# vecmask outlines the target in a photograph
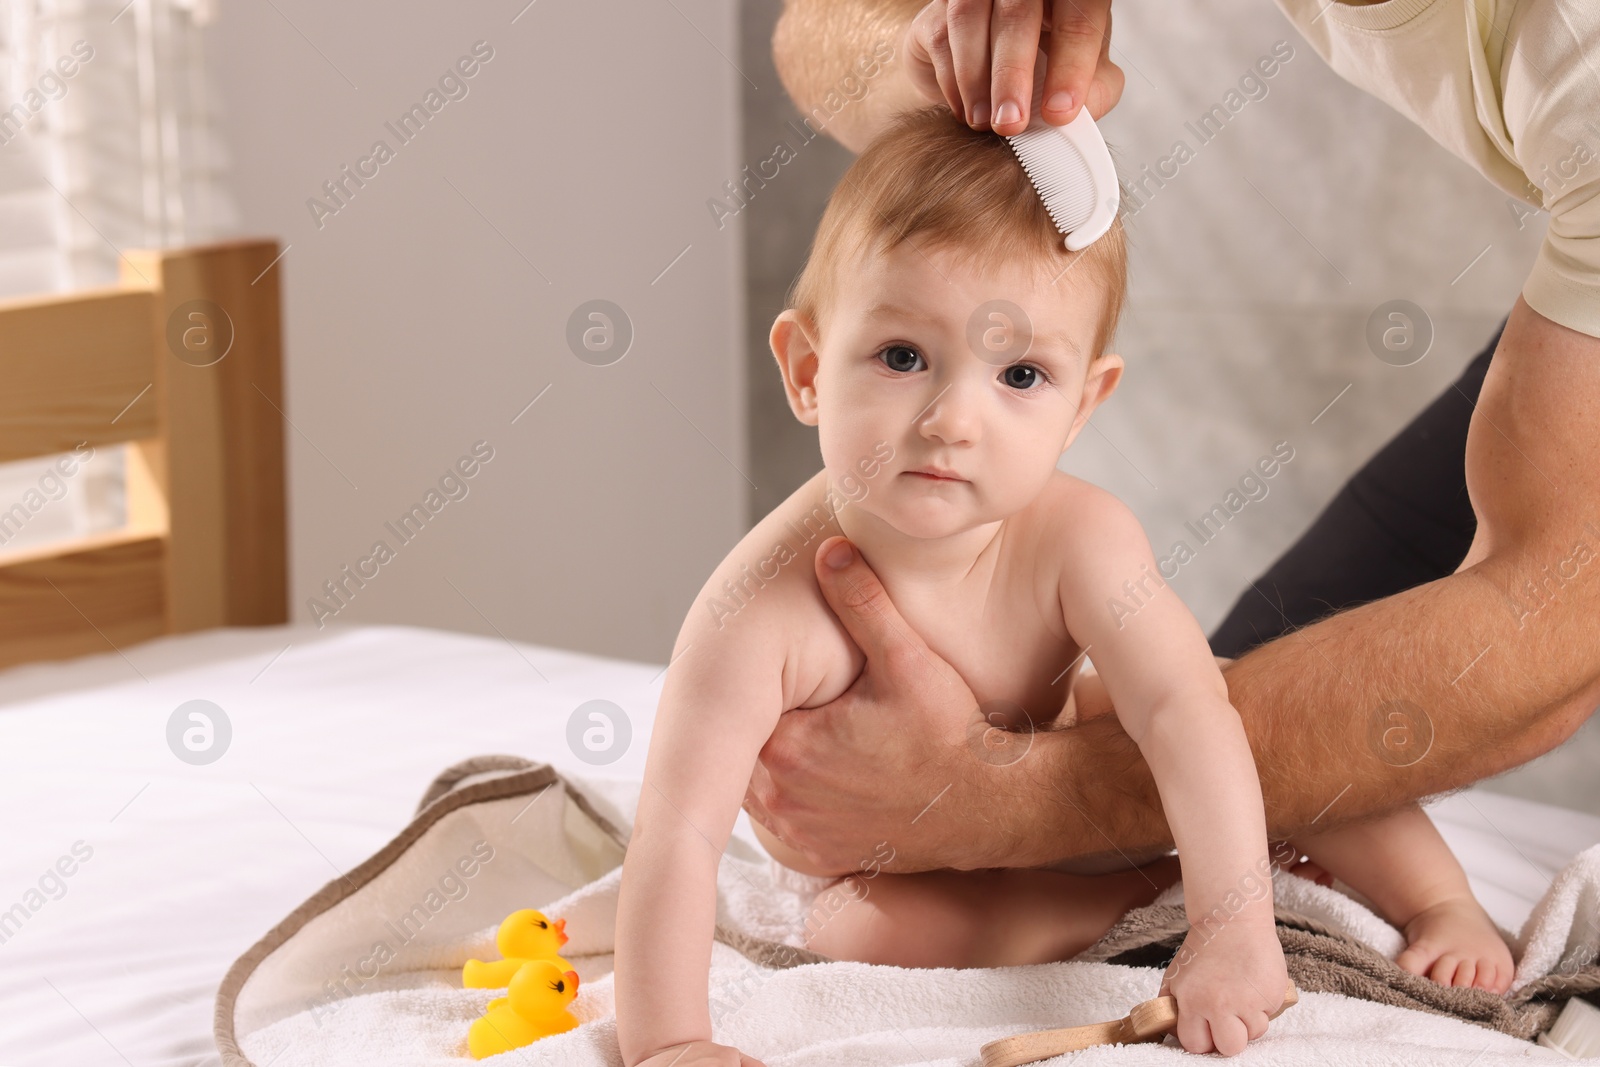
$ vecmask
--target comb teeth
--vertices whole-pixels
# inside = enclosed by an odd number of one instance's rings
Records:
[[[1048,213],[1061,233],[1069,234],[1088,221],[1095,208],[1095,183],[1090,168],[1077,147],[1053,127],[1026,130],[1006,138],[1038,193]]]
[[[1571,1059],[1583,1058],[1600,1055],[1600,1010],[1587,1002],[1575,997],[1568,1004],[1549,1031],[1537,1037],[1538,1044],[1561,1051]]]

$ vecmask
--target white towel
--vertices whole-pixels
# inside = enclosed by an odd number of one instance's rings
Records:
[[[1114,1019],[1159,991],[1160,970],[1081,962],[997,969],[917,970],[839,962],[769,969],[720,942],[713,949],[709,988],[715,1040],[738,1047],[773,1067],[855,1067],[862,1064],[976,1065],[984,1042],[1030,1030]],[[442,970],[438,946],[432,946],[425,967],[399,967],[319,1021],[304,1011],[241,1037],[241,1047],[259,1067],[317,1067],[369,1063],[395,1067],[458,1067],[466,1061],[465,1031],[496,992],[460,989],[459,969]],[[1547,1049],[1457,1019],[1323,993],[1306,993],[1236,1060],[1240,1065],[1456,1064],[1486,1067],[1567,1060]],[[558,900],[529,902],[566,920],[571,940],[563,951],[583,980],[572,1010],[585,1025],[513,1052],[503,1062],[519,1065],[618,1065],[611,956],[620,867]],[[798,946],[811,896],[822,881],[788,872],[735,838],[719,866],[718,923],[730,930]],[[1593,951],[1600,911],[1599,845],[1582,854],[1563,872],[1517,938],[1519,985]],[[1404,945],[1400,933],[1350,896],[1280,871],[1274,886],[1278,903],[1360,940],[1391,959]],[[1099,1046],[1055,1063],[1174,1064],[1187,1054],[1175,1045]],[[496,915],[476,934],[462,939],[445,966],[493,951]],[[1182,896],[1177,885],[1158,901],[1175,904]]]
[[[1518,964],[1512,987],[1513,992],[1545,974],[1568,972],[1595,959],[1600,950],[1600,845],[1581,853],[1557,876],[1547,893],[1535,907],[1514,943],[1513,951]]]

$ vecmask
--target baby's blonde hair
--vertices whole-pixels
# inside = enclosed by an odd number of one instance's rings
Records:
[[[1035,264],[1058,284],[1097,287],[1104,301],[1093,356],[1106,352],[1120,318],[1127,285],[1126,243],[1120,218],[1102,238],[1078,252],[1070,252],[1007,141],[996,133],[973,130],[942,104],[901,113],[852,162],[829,198],[804,268],[791,287],[786,302],[823,331],[841,269],[868,249],[882,254],[907,241],[948,250],[964,267],[981,269],[1019,260]]]

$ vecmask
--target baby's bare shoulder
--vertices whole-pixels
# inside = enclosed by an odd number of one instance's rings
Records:
[[[749,647],[747,642],[759,641],[764,648],[778,647],[783,651],[785,710],[814,705],[813,698],[836,687],[841,692],[859,670],[861,656],[823,598],[813,570],[816,551],[823,541],[842,532],[826,498],[826,481],[819,472],[745,534],[705,581],[685,622],[676,655],[687,642]]]
[[[1106,538],[1126,537],[1135,533],[1142,537],[1142,527],[1132,509],[1112,493],[1092,483],[1058,470],[1054,474],[1033,504],[1024,513],[1029,534],[1039,539],[1041,549],[1053,548],[1058,554],[1065,549],[1103,546]]]
[[[1096,597],[1108,575],[1119,581],[1130,565],[1136,575],[1140,559],[1150,550],[1141,524],[1132,509],[1107,489],[1057,470],[1038,497],[1021,515],[1016,542],[1019,553],[1023,554],[1043,610],[1058,615],[1065,606],[1062,597],[1078,600]]]

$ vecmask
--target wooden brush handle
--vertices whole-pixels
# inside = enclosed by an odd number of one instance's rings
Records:
[[[1119,1043],[1127,1044],[1158,1041],[1176,1029],[1178,1014],[1175,997],[1168,995],[1139,1003],[1122,1019],[1076,1027],[1032,1032],[987,1043],[981,1050],[983,1067],[1016,1067],[1061,1054],[1102,1044]],[[1283,1003],[1269,1018],[1275,1018],[1298,1000],[1297,988],[1290,981]]]

